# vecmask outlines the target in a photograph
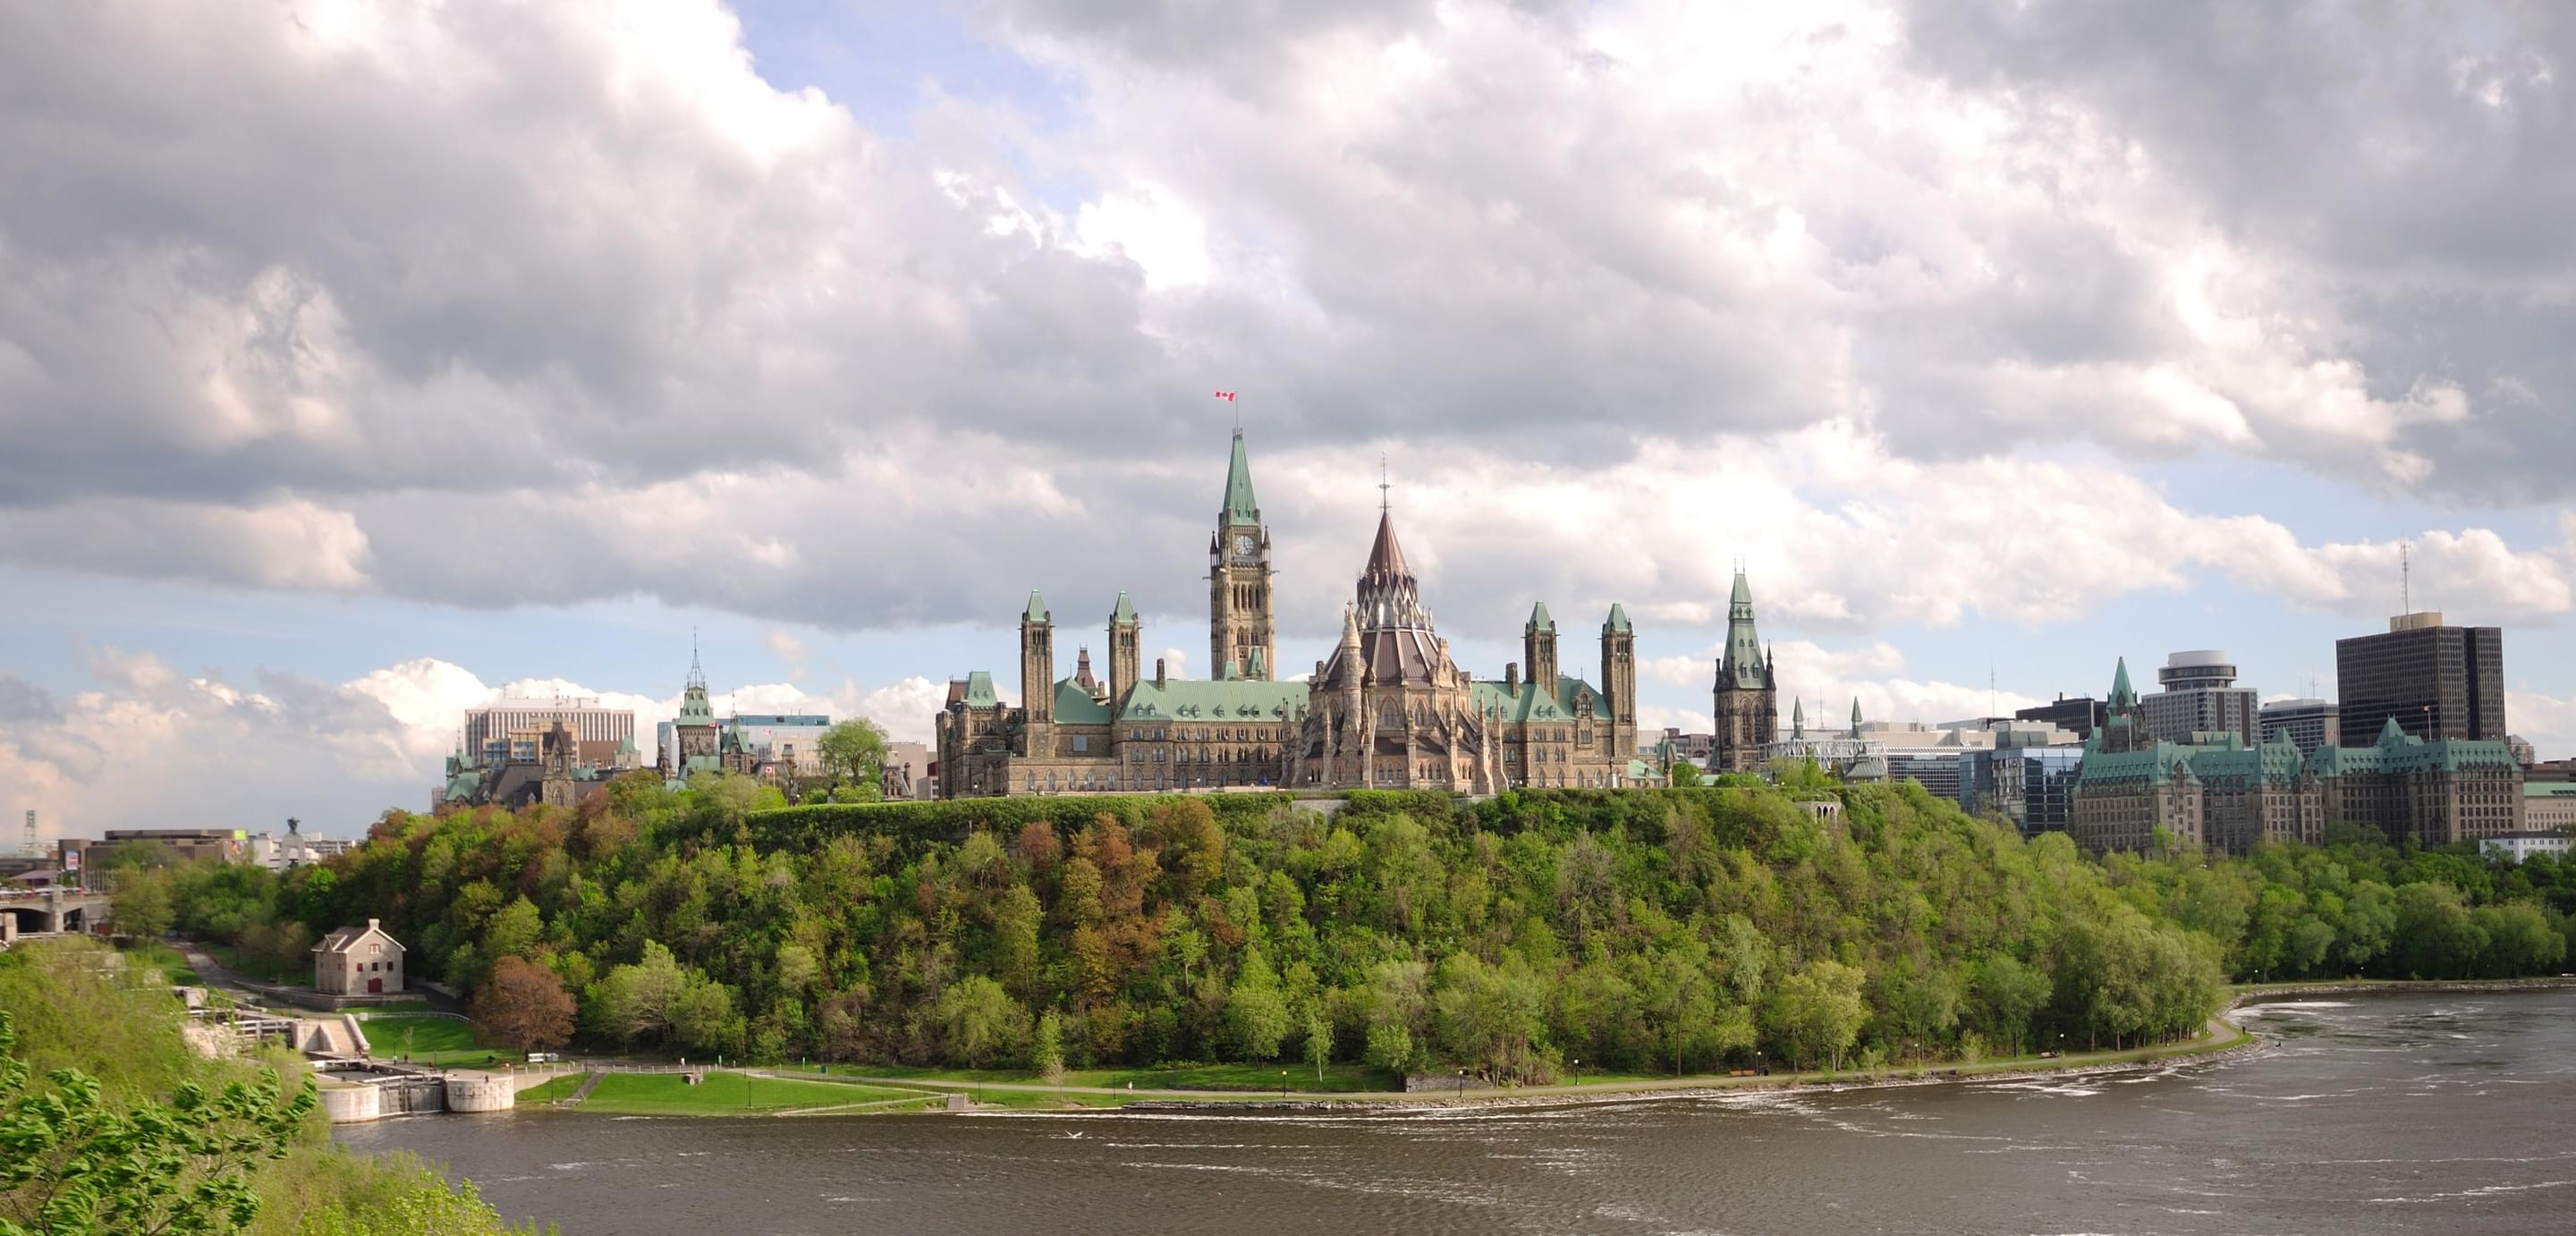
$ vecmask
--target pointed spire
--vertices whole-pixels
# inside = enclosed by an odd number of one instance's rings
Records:
[[[1851,712],[1851,732],[1850,736],[1856,739],[1860,737],[1863,722],[1863,718],[1859,700],[1856,695],[1853,700]]]
[[[1793,739],[1802,739],[1804,735],[1804,721],[1803,698],[1801,697],[1793,702]]]
[[[1039,591],[1033,589],[1023,616],[1024,623],[1044,623],[1050,621],[1050,615]]]
[[[1410,570],[1391,524],[1391,511],[1383,510],[1365,573],[1373,575],[1396,576],[1411,576]]]
[[[1255,524],[1259,522],[1259,509],[1254,495],[1242,431],[1238,425],[1233,434],[1227,480],[1219,522],[1224,525]]]
[[[1614,602],[1604,625],[1605,633],[1630,633],[1633,629],[1621,603]]]
[[[692,660],[686,684],[687,688],[702,691],[706,690],[706,683],[700,663],[698,631],[693,625],[692,632]]]
[[[1134,624],[1138,619],[1127,592],[1122,590],[1118,593],[1111,620],[1115,624]]]
[[[1528,633],[1554,630],[1554,624],[1543,601],[1535,604],[1525,630]]]
[[[2125,663],[2125,656],[2118,659],[2108,707],[2114,710],[2124,710],[2135,705],[2135,693]]]
[[[1771,684],[1770,662],[1756,628],[1749,582],[1740,567],[1735,574],[1730,601],[1728,635],[1720,673],[1738,688],[1759,689]]]

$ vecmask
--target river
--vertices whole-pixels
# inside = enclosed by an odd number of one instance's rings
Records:
[[[552,1111],[399,1119],[340,1131],[354,1148],[411,1148],[474,1178],[503,1213],[558,1221],[567,1236],[761,1233],[1546,1232],[2507,1233],[2566,1231],[2576,1224],[2576,992],[2372,995],[2240,1009],[2267,1046],[2227,1057],[2056,1078],[1532,1107],[1383,1111],[1357,1115],[1088,1114],[791,1118],[613,1118]]]

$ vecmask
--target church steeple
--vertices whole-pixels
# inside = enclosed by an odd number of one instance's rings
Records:
[[[1764,749],[1777,737],[1776,664],[1761,642],[1755,623],[1752,595],[1746,574],[1740,567],[1735,571],[1730,597],[1727,635],[1718,660],[1713,691],[1713,713],[1716,739],[1712,769],[1723,772],[1746,772],[1761,765]],[[1802,714],[1802,703],[1793,703],[1793,708]]]

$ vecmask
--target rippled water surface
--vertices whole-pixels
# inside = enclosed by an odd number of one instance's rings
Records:
[[[415,1149],[472,1176],[506,1214],[556,1220],[567,1235],[686,1233],[1528,1232],[2522,1233],[2576,1231],[2576,991],[2537,994],[2376,996],[2243,1010],[2271,1047],[2229,1059],[2056,1079],[1523,1108],[1319,1116],[1101,1114],[809,1119],[613,1118],[558,1112],[408,1118],[342,1131],[353,1147]]]

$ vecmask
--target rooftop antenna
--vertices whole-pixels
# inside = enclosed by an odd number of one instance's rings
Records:
[[[2401,614],[2410,614],[2414,613],[2411,601],[2411,543],[2401,541]]]

